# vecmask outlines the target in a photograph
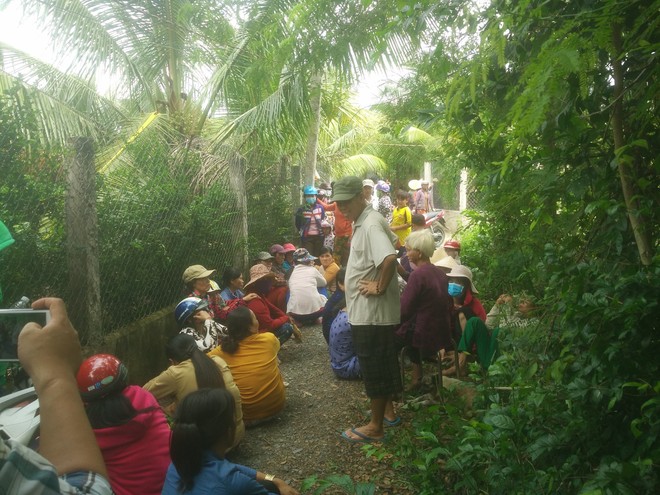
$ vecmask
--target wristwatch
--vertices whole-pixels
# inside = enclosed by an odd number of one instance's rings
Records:
[[[274,480],[275,476],[271,474],[265,474],[264,479],[267,481],[272,482]]]

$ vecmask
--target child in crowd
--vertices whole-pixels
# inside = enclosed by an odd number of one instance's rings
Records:
[[[334,242],[335,236],[333,232],[333,228],[331,223],[326,219],[321,224],[323,231],[324,236],[323,247],[333,249],[334,247]]]
[[[232,463],[226,459],[226,452],[233,443],[235,434],[233,397],[224,389],[204,389],[191,393],[182,403],[172,430],[171,452],[172,464],[167,471],[163,495],[172,495],[200,493],[214,493],[299,495],[299,492],[280,479],[244,466]]]
[[[405,281],[408,277],[416,267],[415,263],[410,260],[407,253],[404,253],[400,259],[400,263],[401,269],[398,269],[398,273],[399,273]],[[411,232],[414,232],[424,230],[426,227],[424,215],[420,214],[412,214],[412,225]],[[405,251],[405,245],[404,248]]]
[[[405,241],[408,235],[410,234],[412,226],[412,214],[408,205],[408,195],[405,191],[399,190],[396,194],[396,206],[393,210],[392,215],[392,219],[390,225],[390,229],[397,235],[399,242],[399,258],[405,253]]]
[[[225,302],[221,295],[221,288],[219,284],[213,280],[210,280],[210,287],[207,294],[208,298],[209,306],[217,307],[221,308],[225,306]]]

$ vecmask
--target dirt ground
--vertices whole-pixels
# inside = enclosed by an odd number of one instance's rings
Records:
[[[339,437],[342,431],[365,423],[369,408],[362,382],[336,379],[330,367],[328,349],[319,326],[303,327],[303,343],[287,341],[280,351],[281,369],[287,388],[287,404],[281,414],[272,422],[249,429],[237,452],[230,456],[233,461],[280,477],[299,489],[304,478],[316,475],[321,479],[333,474],[347,474],[356,482],[375,482],[378,494],[405,495],[415,493],[404,486],[391,467],[391,460],[385,459],[379,461],[367,456],[359,444],[352,444]],[[406,415],[403,411],[404,424],[388,430],[388,435],[396,435],[399,429],[406,428]],[[329,491],[325,493],[345,493]]]
[[[336,379],[330,367],[328,349],[319,325],[303,328],[304,340],[300,344],[290,340],[280,350],[281,370],[287,386],[287,405],[281,414],[272,422],[248,430],[240,448],[230,457],[234,461],[277,476],[299,489],[303,480],[314,475],[323,478],[335,474],[346,474],[355,482],[373,482],[377,488],[375,493],[389,495],[413,495],[416,490],[405,485],[401,475],[392,468],[393,458],[388,455],[380,461],[368,456],[359,444],[352,444],[342,439],[340,434],[347,429],[366,423],[369,415],[369,404],[361,381],[349,381]],[[468,221],[458,212],[447,210],[445,215],[447,240]],[[388,429],[387,437],[392,438],[410,426],[408,413],[400,408],[396,411],[403,419],[403,423],[395,428]],[[432,257],[433,263],[447,255],[440,247]],[[346,492],[328,490],[327,494]]]

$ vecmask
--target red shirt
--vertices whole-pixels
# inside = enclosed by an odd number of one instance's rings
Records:
[[[134,408],[138,411],[149,408],[156,408],[138,414],[129,422],[119,426],[97,429],[94,432],[105,462],[111,486],[116,495],[160,495],[170,461],[169,448],[170,430],[166,418],[154,396],[149,392],[138,386],[127,386],[122,393],[130,400]]]
[[[463,307],[467,307],[480,319],[485,322],[487,317],[485,310],[479,299],[475,297],[469,287],[466,287],[466,295],[463,303]]]
[[[288,315],[265,298],[260,295],[258,297],[246,302],[247,307],[253,311],[259,323],[259,333],[273,332],[273,331],[289,321]]]
[[[320,202],[324,207],[326,211],[330,211],[334,212],[335,219],[334,230],[336,236],[341,237],[352,237],[352,222],[345,217],[337,207],[336,203],[330,203]]]

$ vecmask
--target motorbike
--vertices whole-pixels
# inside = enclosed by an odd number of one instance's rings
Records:
[[[444,218],[445,214],[445,210],[435,210],[424,214],[425,220],[425,226],[430,229],[435,243],[436,248],[442,248],[445,238],[446,223]]]
[[[39,410],[39,401],[35,389],[31,385],[31,381],[20,365],[16,352],[16,344],[20,326],[9,320],[0,321],[0,371],[3,375],[4,380],[0,380],[0,435],[6,439],[11,439],[32,448],[36,448],[38,441],[40,421]],[[11,309],[21,309],[29,306],[29,300],[24,296],[20,301],[11,306]]]
[[[0,435],[6,439],[10,439],[32,448],[36,448],[38,441],[40,421],[39,408],[39,402],[34,386],[0,397]]]

